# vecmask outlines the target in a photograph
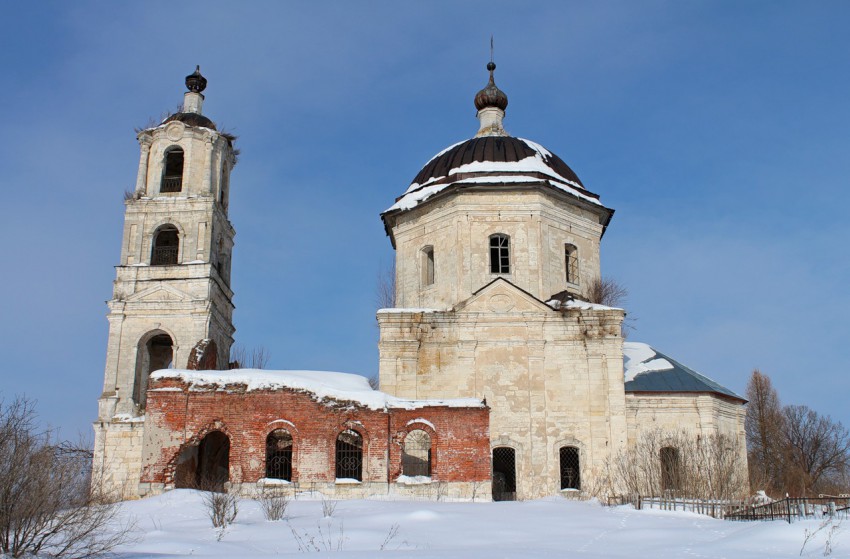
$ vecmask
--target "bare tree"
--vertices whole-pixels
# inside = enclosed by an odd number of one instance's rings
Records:
[[[395,264],[393,263],[389,266],[379,268],[376,280],[375,302],[378,308],[394,308],[396,305],[396,283]]]
[[[746,388],[748,403],[745,421],[745,428],[748,450],[748,463],[750,474],[750,481],[752,489],[762,489],[775,492],[782,489],[783,484],[784,434],[784,417],[779,399],[769,377],[756,369],[752,374]]]
[[[0,402],[0,552],[11,557],[35,555],[82,558],[99,556],[132,539],[132,525],[118,525],[119,505],[101,490],[103,485],[98,478],[92,479],[91,454],[70,444],[52,442],[50,433],[39,429],[33,402],[20,397],[7,404]]]
[[[848,452],[850,452],[850,434],[840,422],[836,423],[828,416],[822,416],[806,406],[789,405],[783,409],[785,434],[786,489],[803,497],[817,491],[821,481],[827,474],[844,472],[848,465]]]
[[[656,429],[641,434],[633,447],[615,456],[609,464],[609,472],[613,486],[631,496],[658,496],[669,494],[679,497],[728,500],[744,498],[747,491],[747,480],[739,441],[734,437],[720,434],[702,435],[686,432],[666,433]]]
[[[257,346],[249,350],[241,345],[236,345],[231,348],[230,364],[229,369],[245,368],[252,369],[265,369],[268,365],[270,358],[268,350],[262,346]]]
[[[608,278],[594,278],[585,289],[584,295],[587,300],[592,303],[599,304],[611,307],[619,307],[624,306],[626,298],[628,294],[628,290],[614,279]]]
[[[367,378],[370,387],[374,390],[378,390],[380,389],[380,385],[379,376],[375,374]]]

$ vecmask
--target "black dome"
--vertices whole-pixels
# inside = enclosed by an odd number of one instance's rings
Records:
[[[536,144],[523,139],[507,136],[484,136],[471,139],[453,146],[431,159],[413,179],[412,184],[420,187],[429,184],[448,182],[457,178],[455,173],[449,173],[464,165],[477,162],[512,163],[538,157],[543,165],[539,171],[521,168],[514,170],[494,166],[491,171],[484,167],[477,169],[472,173],[485,175],[496,173],[503,175],[519,174],[557,180],[559,177],[574,185],[584,188],[579,178],[565,162],[556,155]]]

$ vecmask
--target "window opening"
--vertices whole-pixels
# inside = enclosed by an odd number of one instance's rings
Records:
[[[516,500],[516,475],[515,452],[514,448],[504,447],[498,447],[493,449],[492,454],[492,489],[494,501],[511,501]]]
[[[428,433],[423,430],[412,430],[405,437],[402,455],[402,475],[409,476],[431,476],[431,438]]]
[[[339,479],[347,478],[362,481],[363,451],[362,453],[363,443],[362,438],[359,433],[352,430],[345,430],[338,435],[336,443],[336,478]]]
[[[565,244],[565,259],[566,281],[573,284],[578,284],[579,282],[578,252],[576,246],[569,244]]]
[[[211,431],[201,441],[198,448],[198,462],[196,474],[196,486],[203,490],[221,492],[225,491],[225,485],[229,480],[229,461],[230,441],[226,434],[219,431]]]
[[[580,481],[580,472],[579,449],[571,446],[568,446],[560,448],[560,467],[561,489],[574,489],[578,490],[581,488]]]
[[[153,371],[170,368],[173,360],[173,342],[170,336],[166,334],[159,334],[153,336],[138,348],[136,374],[133,397],[134,401],[143,409],[146,404],[146,392],[149,376]]]
[[[178,147],[169,150],[166,154],[164,169],[160,192],[165,193],[174,193],[181,192],[182,188],[182,184],[184,161],[184,153],[182,149]]]
[[[510,256],[509,237],[506,235],[498,234],[490,237],[490,263],[491,273],[498,274],[506,274],[510,273]]]
[[[434,250],[432,246],[428,246],[422,249],[422,286],[425,287],[432,285],[434,282]]]
[[[154,234],[154,238],[151,257],[151,265],[155,266],[162,265],[175,265],[178,263],[179,241],[179,234],[177,228],[171,225],[167,225],[162,227]]]
[[[662,490],[667,492],[680,490],[680,458],[678,449],[671,447],[665,447],[660,449],[661,472]]]
[[[291,435],[286,429],[278,429],[273,431],[267,436],[266,443],[266,478],[279,479],[288,481],[292,481],[292,460],[293,440]]]

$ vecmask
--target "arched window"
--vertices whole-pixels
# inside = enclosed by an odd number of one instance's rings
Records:
[[[167,150],[165,157],[165,161],[160,191],[162,193],[176,193],[182,191],[182,184],[184,161],[184,153],[182,149],[178,147],[174,147]]]
[[[490,236],[490,269],[492,274],[510,274],[510,240],[508,236],[503,234],[498,234]]]
[[[560,447],[560,467],[561,489],[573,489],[577,490],[581,489],[580,478],[580,472],[579,449],[572,446]]]
[[[137,359],[133,398],[136,403],[140,408],[144,408],[146,403],[146,392],[149,376],[153,371],[170,368],[173,360],[173,342],[170,336],[164,333],[157,333],[149,337],[142,338],[137,351]]]
[[[494,501],[511,501],[516,500],[516,466],[515,449],[508,447],[495,447],[492,452],[492,496]]]
[[[279,479],[288,481],[292,481],[292,460],[293,440],[291,435],[286,429],[276,429],[267,435],[266,444],[266,478]]]
[[[567,283],[574,284],[579,284],[579,268],[577,247],[571,244],[565,244],[565,271]]]
[[[412,430],[405,437],[402,455],[402,475],[409,476],[431,476],[431,439],[428,433],[423,430]]]
[[[151,257],[151,265],[155,266],[162,265],[175,265],[178,263],[179,243],[179,234],[177,228],[172,225],[164,225],[155,232],[153,237]]]
[[[431,246],[425,246],[421,252],[421,283],[422,287],[427,287],[432,285],[435,279],[434,260],[434,248]]]
[[[678,449],[671,447],[665,447],[660,449],[661,475],[662,491],[676,491],[680,489],[680,458]]]
[[[361,435],[355,431],[351,430],[345,430],[338,435],[336,443],[336,479],[353,479],[358,481],[362,481],[363,460],[363,441]]]

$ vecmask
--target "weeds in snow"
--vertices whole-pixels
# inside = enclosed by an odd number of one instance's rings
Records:
[[[391,526],[384,540],[378,549],[383,552],[391,542],[397,537],[400,526],[396,523]]]
[[[322,497],[322,507],[323,517],[328,518],[333,517],[335,511],[337,506],[338,502],[334,500],[330,500]]]
[[[267,487],[262,490],[259,499],[260,505],[266,520],[273,521],[278,521],[285,518],[286,510],[290,500],[289,496],[281,488]]]
[[[335,532],[333,522],[329,517],[326,522],[326,527],[323,531],[322,524],[322,520],[317,522],[318,533],[311,533],[307,531],[300,532],[286,521],[296,542],[299,552],[306,553],[311,552],[334,551],[342,551],[347,539],[344,534],[344,527],[342,522],[340,522]]]
[[[214,528],[218,528],[217,540],[219,541],[223,538],[228,526],[233,523],[238,513],[238,497],[232,493],[222,493],[209,491],[204,494],[203,503],[207,509],[208,515],[212,523]]]
[[[823,520],[819,526],[815,530],[804,529],[804,541],[800,551],[800,556],[802,556],[806,547],[810,541],[814,540],[818,534],[825,531],[825,536],[823,554],[824,557],[828,557],[834,551],[834,537],[839,532],[841,524],[841,519],[837,520],[831,515]]]

